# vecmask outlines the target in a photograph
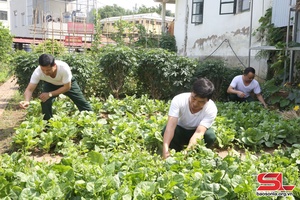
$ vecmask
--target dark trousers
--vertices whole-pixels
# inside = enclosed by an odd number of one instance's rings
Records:
[[[172,149],[175,149],[176,151],[180,151],[184,149],[188,144],[190,139],[193,135],[195,133],[196,129],[192,130],[188,130],[183,128],[183,127],[177,125],[175,129],[174,136],[171,142],[169,147]],[[212,146],[216,139],[216,136],[213,129],[209,128],[210,129],[207,129],[204,135],[204,142],[206,143],[206,147],[208,147],[208,148]],[[162,134],[163,136],[166,128],[166,127],[164,127],[164,129],[162,130]]]
[[[92,111],[92,107],[91,106],[87,101],[83,95],[83,94],[75,79],[73,77],[71,84],[71,89],[63,94],[67,96],[74,102],[74,103],[80,111],[84,111],[84,110],[88,111]],[[52,105],[56,97],[51,97],[45,102],[43,102],[41,103],[42,107],[42,112],[44,115],[44,120],[48,120],[53,117],[52,109]],[[54,85],[50,83],[46,82],[44,82],[43,87],[43,92],[50,92],[56,90],[61,87],[62,87],[62,85],[60,86]]]
[[[229,98],[230,101],[239,102],[250,102],[254,101],[253,97],[251,96],[250,96],[246,98],[241,98],[239,97],[235,94],[229,94],[228,98]]]

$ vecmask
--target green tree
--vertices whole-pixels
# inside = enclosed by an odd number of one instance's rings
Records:
[[[134,24],[127,21],[122,20],[118,20],[117,22],[116,20],[114,27],[116,31],[113,35],[112,33],[112,39],[118,43],[120,45],[124,45],[128,42],[131,43],[133,39],[133,33],[135,28]],[[127,38],[130,40],[126,42],[125,39]]]
[[[159,43],[157,36],[150,31],[148,34],[146,29],[143,25],[139,24],[136,24],[136,27],[138,31],[138,38],[136,42],[133,44],[137,47],[151,48],[155,48],[158,47]]]
[[[0,62],[3,63],[10,61],[8,60],[9,56],[12,51],[12,42],[13,42],[12,38],[13,38],[10,34],[10,33],[9,29],[8,29],[2,25],[1,21],[0,23],[0,56]]]
[[[126,10],[123,8],[115,4],[112,6],[106,6],[102,8],[100,8],[99,7],[98,12],[101,18],[102,19],[111,17],[120,16],[131,14],[130,11]]]

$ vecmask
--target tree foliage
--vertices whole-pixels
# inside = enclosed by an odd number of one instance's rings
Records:
[[[38,54],[47,53],[51,54],[55,56],[60,55],[65,53],[67,49],[65,47],[62,43],[56,40],[51,40],[50,39],[43,41],[43,42],[36,46],[33,46],[33,52]]]
[[[107,80],[107,82],[113,93],[116,98],[119,98],[120,91],[122,90],[125,83],[128,78],[129,78],[132,71],[137,65],[136,57],[135,53],[131,48],[124,46],[119,46],[115,47],[113,46],[111,47],[106,47],[103,55],[100,60],[99,65],[99,66],[102,70],[103,75],[104,75]]]
[[[111,17],[120,16],[131,14],[128,10],[126,10],[123,8],[115,4],[112,6],[108,6],[108,5],[98,9],[98,12],[102,20],[103,19]]]
[[[10,33],[9,29],[8,29],[2,25],[1,21],[0,24],[0,57],[0,62],[3,62],[1,63],[8,61],[7,57],[12,51],[12,41],[13,43],[12,36],[10,34]]]
[[[162,10],[162,7],[160,3],[158,6],[147,7],[144,5],[143,5],[140,7],[133,7],[132,10],[125,9],[115,4],[112,6],[108,6],[108,5],[98,9],[98,12],[102,20],[106,18],[120,16],[136,14],[151,13],[156,13],[161,14]],[[166,16],[174,16],[174,15],[170,10],[166,10]]]

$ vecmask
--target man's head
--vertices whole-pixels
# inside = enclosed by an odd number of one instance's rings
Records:
[[[42,54],[39,58],[39,65],[45,67],[51,67],[55,65],[55,60],[53,56],[49,54]]]
[[[255,76],[255,69],[251,67],[247,67],[244,71],[243,76],[243,80],[247,83],[251,83]]]
[[[190,109],[192,113],[195,113],[201,110],[204,106],[211,98],[215,88],[214,87],[213,83],[206,78],[198,78],[194,83],[192,87],[192,89],[189,103]]]
[[[54,57],[52,55],[48,54],[42,54],[39,58],[39,64],[41,68],[41,69],[45,75],[50,76],[54,74],[56,70],[56,69],[55,65],[56,66]]]
[[[207,98],[207,100],[211,99],[212,96],[215,88],[212,82],[206,78],[198,78],[194,83],[192,87],[192,93],[194,93],[196,97],[205,98]]]

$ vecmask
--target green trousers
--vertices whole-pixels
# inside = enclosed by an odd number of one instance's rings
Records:
[[[79,86],[74,78],[72,78],[71,85],[71,89],[63,94],[67,96],[74,102],[74,103],[80,111],[84,111],[84,110],[88,111],[92,111],[92,107],[91,106],[87,101],[83,95],[83,94]],[[53,96],[46,101],[41,103],[42,107],[42,112],[44,115],[44,120],[48,120],[53,116],[52,109],[52,105],[56,97]],[[59,85],[54,85],[50,83],[46,82],[44,82],[43,85],[43,92],[51,92],[58,89],[58,88],[62,87],[62,85],[58,86]]]
[[[175,129],[174,136],[171,142],[169,147],[172,149],[175,149],[176,151],[180,151],[184,149],[188,144],[190,139],[193,135],[195,133],[196,129],[192,130],[188,130],[183,128],[183,127],[177,125]],[[212,146],[216,139],[216,136],[213,129],[212,128],[208,128],[210,129],[207,129],[204,135],[204,142],[206,143],[206,147],[208,147],[208,148]],[[164,127],[164,129],[162,130],[162,134],[163,136],[166,128],[166,127]]]
[[[254,101],[253,97],[251,96],[250,96],[246,98],[241,98],[239,97],[235,94],[229,94],[228,97],[230,101],[239,102],[250,102]]]

